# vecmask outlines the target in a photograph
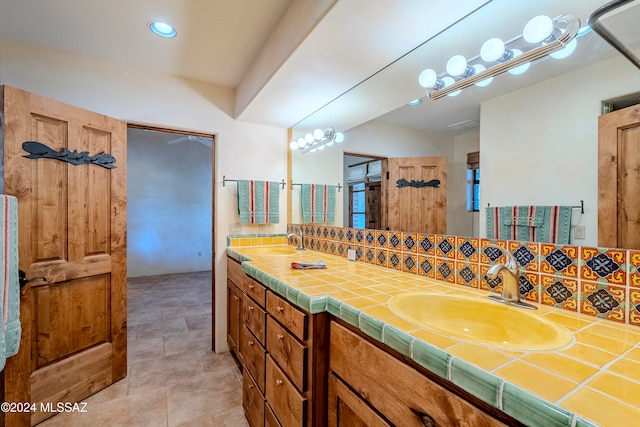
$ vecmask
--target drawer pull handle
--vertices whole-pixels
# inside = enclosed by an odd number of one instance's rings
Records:
[[[284,336],[281,334],[277,334],[277,339],[279,340],[283,340]]]
[[[411,408],[411,410],[414,414],[420,418],[420,420],[425,427],[437,427],[437,425],[435,421],[431,416],[426,413],[419,411],[415,409]]]
[[[252,306],[248,306],[248,310],[250,310],[250,311],[254,309],[254,307]]]
[[[248,345],[252,346],[254,343],[252,340],[249,340],[248,343]]]
[[[255,387],[251,384],[249,384],[248,387],[250,389],[254,388]]]
[[[239,301],[239,297],[235,295],[233,295],[233,299],[237,301],[238,299]]]
[[[277,306],[276,310],[279,312],[283,312],[284,311],[284,307],[281,306]]]
[[[249,289],[253,290],[254,289],[254,285],[253,284],[249,284],[248,287]]]
[[[279,386],[281,386],[283,383],[283,381],[279,379],[276,380],[276,385]]]

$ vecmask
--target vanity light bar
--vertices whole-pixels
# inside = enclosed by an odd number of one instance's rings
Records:
[[[448,86],[428,92],[428,95],[435,100],[457,91],[461,90],[487,79],[504,73],[521,65],[537,60],[546,56],[565,47],[569,42],[575,38],[580,27],[580,20],[570,15],[561,15],[553,19],[554,23],[559,22],[566,23],[567,28],[558,35],[551,41],[540,45],[522,54],[488,68],[481,72],[459,80]],[[508,41],[506,44],[522,39],[522,34]],[[468,61],[470,64],[480,58],[479,54]],[[438,78],[448,75],[447,73],[439,73]]]

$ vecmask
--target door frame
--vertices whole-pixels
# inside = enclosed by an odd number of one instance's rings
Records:
[[[212,180],[211,184],[212,196],[212,219],[211,236],[212,242],[211,269],[212,291],[212,346],[211,350],[215,353],[216,333],[216,300],[215,296],[216,284],[216,272],[215,268],[216,262],[216,224],[215,220],[216,194],[216,163],[215,161],[217,154],[216,134],[211,134],[199,132],[183,130],[172,128],[139,124],[128,122],[127,129],[132,128],[136,129],[149,130],[161,132],[203,137],[212,139]]]

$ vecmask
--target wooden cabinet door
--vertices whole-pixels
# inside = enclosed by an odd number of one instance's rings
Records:
[[[640,105],[636,105],[599,116],[599,149],[598,188],[598,245],[604,247],[636,249],[640,249],[640,200],[638,196],[640,189]]]
[[[126,284],[126,123],[4,85],[2,89],[4,118],[4,192],[18,198],[19,244],[19,268],[26,272],[26,278],[45,277],[31,283],[21,298],[22,337],[19,354],[9,359],[5,369],[4,400],[11,402],[34,402],[39,409],[42,402],[76,402],[124,377],[127,371]],[[54,158],[25,158],[24,141],[34,141],[47,145],[54,152],[70,151],[68,158],[94,156],[103,152],[115,157],[115,168],[107,168],[95,163],[77,165]],[[6,414],[7,425],[27,425],[36,423],[53,414],[38,411],[32,414]]]
[[[382,207],[387,213],[388,228],[392,230],[403,230],[409,232],[418,232],[436,234],[446,234],[447,198],[446,174],[447,157],[412,157],[408,158],[388,158],[388,179],[384,179],[382,193],[387,195],[387,200],[382,199],[386,205]],[[417,186],[406,185],[406,183],[412,183]]]
[[[234,283],[227,279],[227,340],[230,350],[238,356],[238,352],[241,326],[242,300],[242,294]]]
[[[329,399],[328,405],[329,415],[329,427],[390,427],[391,425],[374,411],[373,409],[332,373],[330,373],[328,393]]]

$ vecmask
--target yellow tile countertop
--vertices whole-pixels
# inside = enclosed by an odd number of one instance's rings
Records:
[[[229,247],[226,254],[240,261],[245,272],[308,312],[314,313],[327,311],[357,327],[367,334],[411,358],[434,373],[450,381],[527,425],[544,427],[555,426],[630,426],[640,423],[640,328],[624,325],[547,306],[536,304],[535,316],[542,316],[569,329],[575,339],[568,345],[555,351],[527,351],[506,349],[477,344],[430,330],[397,315],[389,306],[390,298],[401,294],[426,291],[486,300],[487,292],[360,262],[349,261],[345,258],[309,250],[292,254],[283,245],[271,255],[245,247]],[[291,268],[291,261],[314,262],[323,259],[328,268],[315,270],[296,270]]]

